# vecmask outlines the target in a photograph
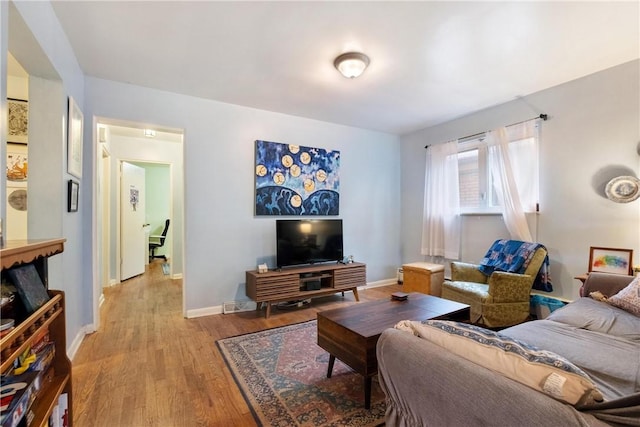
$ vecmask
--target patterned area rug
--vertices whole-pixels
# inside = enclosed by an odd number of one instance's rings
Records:
[[[329,354],[317,345],[317,323],[312,321],[216,341],[220,350],[259,425],[268,426],[374,426],[383,424],[385,409],[384,395],[375,377],[372,386],[371,410],[364,409],[364,379],[336,358],[332,378],[326,378]]]

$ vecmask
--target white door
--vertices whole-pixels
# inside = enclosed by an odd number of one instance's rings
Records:
[[[145,228],[145,172],[144,168],[122,161],[121,176],[121,243],[121,281],[145,273]]]

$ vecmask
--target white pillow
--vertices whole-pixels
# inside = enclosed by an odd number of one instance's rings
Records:
[[[636,276],[632,282],[616,294],[608,298],[607,302],[613,305],[637,316],[640,316],[640,276]]]
[[[437,320],[429,320],[422,322],[405,320],[395,325],[396,329],[408,331],[419,337],[426,339],[474,363],[497,372],[502,375],[566,403],[576,406],[585,406],[603,401],[603,396],[585,372],[561,356],[546,350],[540,350],[535,347],[477,326],[457,322]]]

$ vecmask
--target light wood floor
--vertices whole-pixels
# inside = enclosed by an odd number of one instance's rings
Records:
[[[264,312],[254,311],[189,319],[182,318],[182,288],[180,280],[172,280],[162,274],[161,261],[155,260],[144,275],[105,290],[105,301],[101,309],[101,327],[98,332],[86,336],[73,361],[74,426],[79,427],[117,426],[122,427],[164,426],[181,427],[204,426],[256,426],[252,415],[214,343],[218,339],[313,319],[318,311],[357,303],[351,292],[313,299],[309,308],[290,310],[273,309],[269,319],[264,319]],[[401,289],[397,284],[358,292],[362,301],[384,298]]]

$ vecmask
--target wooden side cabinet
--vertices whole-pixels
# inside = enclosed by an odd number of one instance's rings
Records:
[[[269,317],[272,303],[297,299],[305,299],[339,292],[352,291],[357,301],[359,301],[357,287],[366,285],[366,265],[362,263],[356,263],[342,264],[338,263],[306,266],[259,273],[255,270],[246,271],[246,295],[258,304],[258,309],[262,308],[260,303],[266,303],[266,317]]]
[[[46,427],[61,394],[66,393],[68,400],[68,425],[73,426],[72,403],[71,363],[66,353],[65,297],[63,291],[48,290],[50,298],[44,305],[24,319],[16,319],[16,325],[9,333],[0,339],[1,370],[3,374],[11,368],[15,360],[38,339],[48,328],[50,341],[54,343],[55,353],[50,368],[42,374],[40,389],[29,409],[31,420],[28,426]],[[47,283],[47,257],[62,252],[65,239],[49,240],[7,241],[0,247],[0,258],[3,280],[7,269],[29,263],[34,263],[44,283]]]
[[[421,262],[403,264],[403,285],[402,289],[404,293],[418,292],[432,295],[440,297],[442,293],[442,285],[444,281],[444,265]]]

